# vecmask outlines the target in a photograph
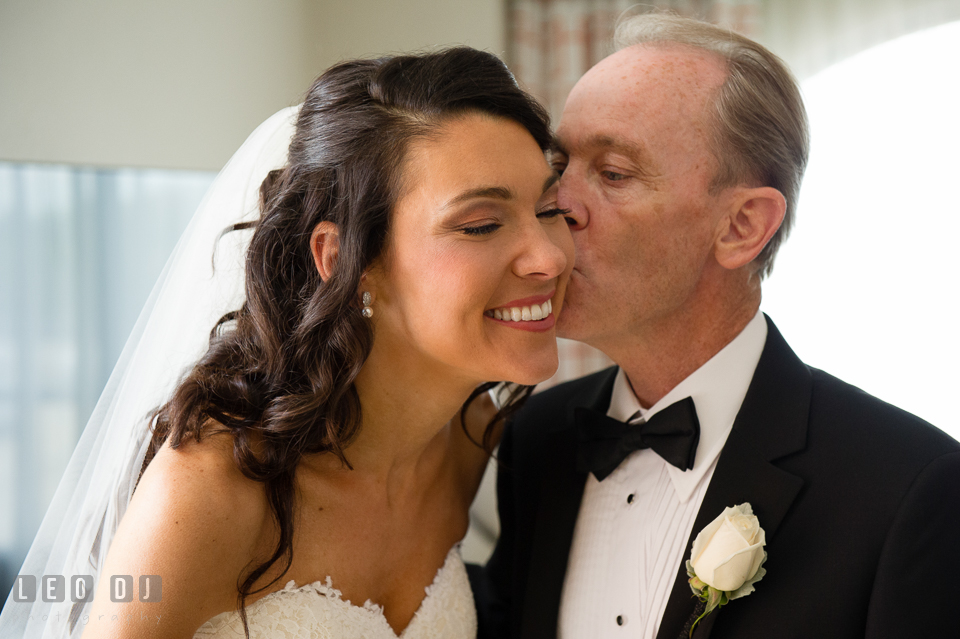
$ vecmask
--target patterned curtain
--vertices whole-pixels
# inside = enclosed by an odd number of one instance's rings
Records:
[[[591,67],[612,52],[611,38],[617,21],[620,17],[648,11],[670,10],[680,14],[708,20],[749,36],[755,35],[759,29],[760,0],[671,0],[639,5],[631,0],[509,0],[508,63],[521,83],[547,106],[556,123],[559,118],[567,95],[579,78]]]
[[[522,85],[546,105],[552,116],[554,125],[559,121],[567,95],[577,81],[588,69],[612,52],[612,36],[619,17],[646,11],[671,10],[684,15],[708,20],[749,36],[755,35],[759,28],[761,0],[671,0],[639,5],[632,0],[508,0],[508,63]],[[584,344],[560,339],[560,368],[552,379],[538,387],[542,389],[563,381],[581,376],[610,365],[610,360],[600,352]]]

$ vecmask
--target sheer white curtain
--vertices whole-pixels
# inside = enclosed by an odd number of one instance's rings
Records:
[[[176,242],[215,174],[206,172],[105,169],[0,163],[0,588],[5,595],[27,551],[77,441],[146,298]]]

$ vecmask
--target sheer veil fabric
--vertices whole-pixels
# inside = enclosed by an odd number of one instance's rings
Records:
[[[270,170],[284,166],[299,107],[286,108],[265,121],[249,137],[216,178],[180,240],[150,296],[76,448],[19,574],[36,577],[35,602],[20,601],[19,580],[7,599],[0,618],[0,637],[80,637],[88,623],[91,602],[75,603],[77,576],[92,575],[99,584],[99,573],[112,538],[133,494],[149,441],[149,413],[169,397],[182,375],[206,350],[211,330],[219,318],[242,305],[244,253],[252,231],[233,232],[216,239],[225,228],[239,222],[258,219],[259,186]],[[63,576],[63,602],[43,602],[43,576]]]

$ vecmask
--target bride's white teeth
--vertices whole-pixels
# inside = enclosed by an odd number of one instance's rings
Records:
[[[538,306],[537,304],[521,307],[508,307],[499,308],[484,312],[485,315],[503,321],[538,321],[547,318],[552,312],[552,300],[548,300]]]

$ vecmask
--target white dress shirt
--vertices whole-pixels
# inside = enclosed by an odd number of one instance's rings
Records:
[[[748,389],[766,341],[767,327],[763,314],[759,312],[734,340],[647,410],[641,407],[622,369],[615,380],[608,415],[624,422],[639,411],[645,420],[679,400],[692,396],[701,428],[694,467],[686,472],[674,467],[650,449],[633,452],[601,483],[592,473],[588,475],[573,538],[561,600],[558,629],[561,639],[655,638],[697,514],[722,449]]]

